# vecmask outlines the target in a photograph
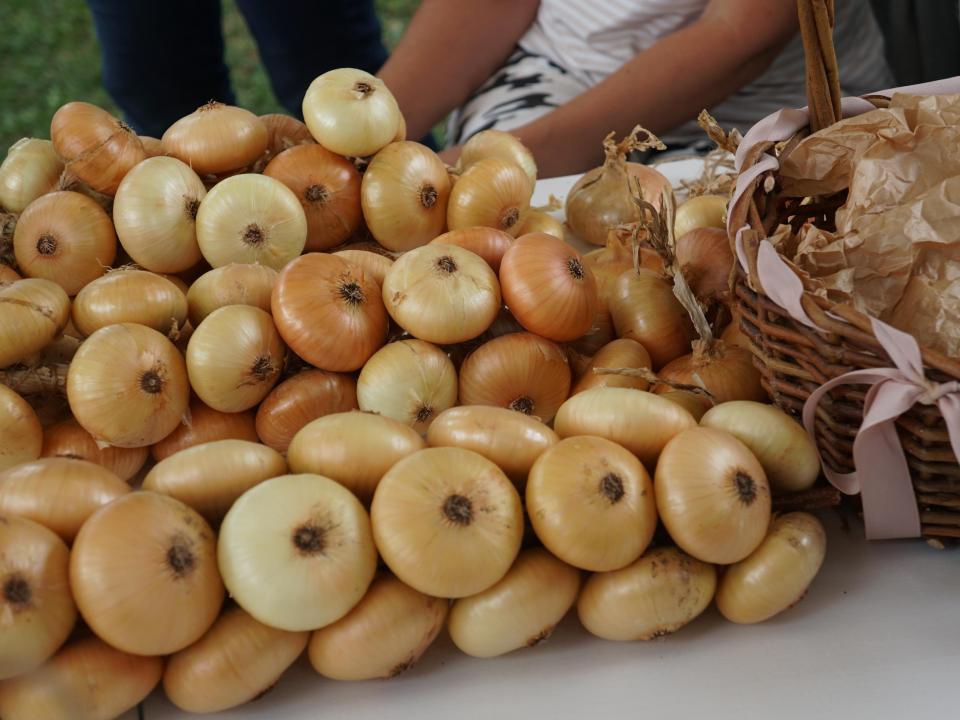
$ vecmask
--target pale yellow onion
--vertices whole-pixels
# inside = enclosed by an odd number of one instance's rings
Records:
[[[146,462],[149,451],[148,447],[132,448],[106,447],[101,449],[92,436],[73,417],[50,425],[43,429],[43,444],[40,454],[40,458],[51,458],[60,457],[86,460],[102,467],[126,482],[135,476]]]
[[[381,245],[392,251],[407,251],[425,245],[443,232],[446,222],[450,185],[445,166],[436,153],[420,143],[405,141],[391,143],[379,151],[370,162],[363,176],[361,191],[363,214],[370,232]]]
[[[77,606],[87,623],[98,636],[120,650],[141,655],[161,655],[173,653],[191,644],[201,637],[217,618],[224,596],[224,589],[216,565],[216,536],[202,517],[179,501],[151,492],[136,492],[125,496],[101,508],[85,522],[74,542],[70,565],[70,583]]]
[[[611,374],[596,374],[594,368],[618,369],[622,368],[635,369],[642,368],[651,369],[652,363],[649,354],[640,344],[633,340],[623,338],[615,340],[604,346],[598,351],[571,390],[571,396],[596,387],[611,387],[630,388],[643,391],[648,389],[650,383],[644,379]]]
[[[369,508],[376,488],[384,474],[400,460],[426,447],[426,444],[415,430],[397,420],[370,413],[346,412],[324,416],[304,426],[292,440],[287,451],[288,462],[292,473],[312,473],[331,478],[355,494]]]
[[[14,515],[35,521],[55,532],[67,543],[72,543],[84,522],[101,507],[131,492],[131,488],[115,474],[100,466],[85,460],[62,457],[46,458],[23,464],[0,473],[0,515]]]
[[[762,540],[769,524],[771,503],[770,490],[763,468],[747,447],[731,435],[711,428],[696,427],[679,434],[668,443],[661,454],[656,468],[654,488],[661,520],[675,542],[685,551],[701,560],[718,564],[729,564],[741,561],[755,550]]]
[[[713,228],[726,229],[725,221],[727,198],[716,195],[704,195],[691,198],[677,207],[674,225],[674,234],[677,239],[696,228]]]
[[[337,680],[392,679],[414,666],[441,630],[449,608],[448,601],[423,594],[405,585],[393,575],[384,575],[374,579],[362,600],[345,616],[336,622],[314,632],[309,642],[309,659],[315,670],[326,677]]]
[[[47,194],[36,200],[20,215],[14,234],[14,250],[21,273],[26,277],[40,278],[56,282],[71,296],[76,295],[86,284],[103,275],[114,261],[117,247],[116,235],[109,217],[97,203],[81,193],[62,191]]]
[[[373,578],[376,569],[377,555],[367,514],[360,502],[346,489],[332,480],[318,475],[302,474],[281,477],[263,482],[245,493],[228,512],[221,527],[218,545],[219,566],[225,583],[233,598],[256,619],[269,626],[290,631],[312,630],[328,625],[342,617],[359,602]]]
[[[304,370],[276,386],[263,401],[257,410],[256,429],[261,441],[278,452],[286,452],[294,436],[305,426],[314,420],[327,415],[346,412],[359,408],[357,396],[357,380],[351,375],[343,373],[334,373],[312,368]]]
[[[191,324],[195,329],[213,311],[229,305],[247,305],[257,307],[266,312],[271,313],[271,294],[278,272],[269,267],[258,264],[232,264],[207,271],[191,284],[186,296],[188,304],[188,316]]]
[[[707,411],[700,421],[700,426],[725,431],[745,444],[756,457],[763,468],[773,494],[797,492],[809,489],[818,478],[821,468],[819,453],[815,443],[799,423],[774,406],[762,403],[747,401],[731,401],[716,406]]]
[[[503,408],[476,405],[448,409],[439,415],[430,426],[427,433],[428,444],[432,447],[458,447],[478,453],[496,464],[514,484],[520,492],[524,491],[530,469],[543,452],[560,441],[559,435],[537,419]]]
[[[447,223],[450,230],[480,226],[498,229],[516,237],[521,227],[521,215],[528,210],[531,192],[528,176],[519,165],[501,158],[491,157],[476,162],[463,172],[451,191],[447,214]]]
[[[286,348],[269,314],[255,307],[244,305],[229,305],[212,312],[194,331],[187,348],[186,365],[191,385],[196,393],[207,405],[222,412],[240,412],[256,406],[277,383],[284,366]]]
[[[476,254],[455,245],[436,244],[414,249],[401,256],[388,270],[382,286],[382,298],[388,312],[401,327],[419,339],[438,344],[452,344],[472,339],[484,332],[492,323],[500,309],[501,302],[500,285],[494,272],[486,262]]]
[[[113,217],[119,240],[124,249],[136,263],[146,269],[160,273],[174,273],[186,270],[197,264],[202,258],[197,240],[196,219],[199,207],[206,194],[206,189],[195,171],[182,162],[172,157],[155,157],[144,161],[130,171],[118,189],[113,208]]]
[[[642,554],[651,541],[657,522],[657,513],[650,476],[636,457],[617,444],[599,437],[569,437],[545,451],[532,466],[526,488],[526,508],[536,535],[552,553],[565,562],[581,569],[597,572],[619,569],[629,564]]]
[[[264,155],[260,162],[265,164],[284,151],[294,146],[316,143],[305,124],[290,116],[282,114],[267,114],[259,116],[267,131],[268,138],[267,145]]]
[[[561,438],[583,435],[592,435],[602,437],[621,445],[632,453],[649,468],[653,468],[663,449],[671,439],[688,429],[696,427],[696,422],[689,412],[678,405],[653,394],[632,389],[603,387],[587,390],[570,398],[558,410],[554,427]]]
[[[581,572],[561,561],[542,548],[535,548],[521,552],[511,568],[499,582],[481,593],[454,601],[450,611],[449,630],[454,644],[468,655],[483,658],[495,657],[520,648],[538,646],[548,639],[555,627],[575,603],[581,582]]]
[[[531,333],[524,332],[505,335],[494,339],[480,346],[464,360],[459,373],[460,402],[464,405],[486,405],[505,408],[538,418],[545,423],[550,421],[569,394],[571,374],[566,355],[558,345]]]
[[[720,341],[714,341],[711,337],[709,341],[700,340],[694,341],[694,352],[675,359],[661,368],[659,374],[662,379],[702,388],[710,392],[714,397],[698,396],[706,411],[714,405],[733,401],[767,401],[767,395],[761,384],[762,375],[753,363],[753,356],[749,351],[738,347],[727,347]],[[660,394],[668,391],[669,385],[661,384],[654,388],[655,393]]]
[[[306,91],[303,102],[303,116],[312,136],[324,147],[338,154],[351,157],[364,157],[372,155],[392,141],[397,135],[401,117],[397,103],[383,81],[364,71],[350,68],[342,68],[326,72],[315,79]]]
[[[452,362],[439,347],[423,341],[414,339],[390,343],[373,355],[364,366],[357,381],[357,397],[361,410],[372,412],[398,420],[410,426],[423,436],[437,415],[455,405],[457,401],[457,376]]]
[[[568,348],[589,358],[593,357],[604,347],[617,339],[611,314],[601,299],[598,303],[597,314],[593,324],[589,330],[582,336],[565,344]]]
[[[440,244],[455,245],[470,251],[479,256],[489,264],[494,273],[499,273],[500,265],[504,254],[514,240],[512,236],[500,230],[484,227],[471,227],[447,232],[431,240],[429,244]]]
[[[398,142],[406,140],[406,121],[401,111],[399,119],[399,123],[397,132],[392,142]]]
[[[113,195],[127,172],[147,157],[140,139],[128,125],[97,106],[83,102],[71,102],[59,108],[52,118],[50,132],[55,151],[70,172],[96,191],[108,195]]]
[[[65,291],[56,283],[40,279],[23,279],[10,282],[0,282],[0,368],[7,367],[41,350],[63,331],[70,319],[70,300]]]
[[[0,384],[0,435],[4,439],[0,445],[0,472],[17,465],[37,459],[41,454],[43,443],[43,429],[35,412],[29,404],[17,393],[4,385]]]
[[[20,275],[10,267],[1,263],[0,264],[0,283],[7,283],[22,279]]]
[[[219,183],[203,198],[196,216],[197,241],[204,258],[215,268],[234,263],[259,263],[278,271],[303,251],[307,235],[307,224],[304,212],[296,195],[280,181],[262,175],[240,174],[226,179]]]
[[[137,270],[124,270],[109,273],[85,286],[75,297],[72,309],[72,320],[75,327],[85,338],[105,326],[125,322],[139,324],[156,330],[165,335],[184,326],[187,318],[187,299],[174,283],[156,274]]]
[[[226,439],[197,445],[181,451],[161,461],[148,472],[143,482],[142,489],[172,497],[193,509],[214,527],[218,526],[232,505],[244,492],[266,480],[287,474],[287,464],[280,454],[264,445],[242,440]]]
[[[271,628],[259,622],[239,607],[232,606],[227,608],[206,634],[194,644],[172,655],[167,661],[163,676],[163,691],[173,704],[184,711],[195,713],[209,713],[223,711],[253,700],[272,688],[286,669],[295,661],[307,645],[309,634],[305,632],[291,632]]]
[[[518,554],[523,534],[521,501],[516,489],[498,467],[480,455],[464,449],[445,447],[422,450],[400,461],[385,474],[377,487],[371,509],[374,537],[381,556],[388,566],[402,581],[421,592],[437,597],[458,598],[482,592],[502,578]]]
[[[149,136],[139,135],[147,159],[154,157],[165,156],[160,139]]]
[[[689,392],[677,390],[670,391],[661,393],[660,396],[674,403],[687,410],[694,418],[699,423],[706,411],[700,397]]]
[[[173,157],[187,164],[199,175],[217,175],[249,166],[261,157],[266,149],[268,137],[266,128],[260,119],[247,110],[217,102],[211,101],[173,124],[164,133],[161,139],[162,149]]]
[[[609,231],[605,247],[589,252],[583,256],[584,263],[590,267],[596,279],[600,301],[609,307],[613,301],[613,290],[616,282],[623,273],[634,268],[634,252],[631,232],[614,228]],[[644,247],[639,247],[639,267],[659,273],[663,265],[663,261],[657,253]]]
[[[154,460],[158,462],[182,450],[204,443],[227,439],[232,439],[259,442],[255,424],[255,412],[251,410],[235,413],[224,413],[209,407],[199,397],[193,396],[190,400],[188,410],[189,419],[185,418],[183,423],[167,436],[150,447],[150,451]]]
[[[188,406],[189,388],[186,365],[181,355],[168,339],[156,331],[141,325],[125,323],[103,327],[84,341],[71,363],[67,381],[67,395],[72,412],[82,427],[90,433],[98,444],[132,448],[150,445],[167,436],[179,425]]]
[[[518,236],[534,233],[543,233],[551,235],[561,240],[565,240],[563,225],[557,220],[546,212],[535,210],[528,210],[524,215],[521,223],[521,228],[518,232]]]
[[[386,274],[394,262],[391,258],[375,253],[364,250],[347,248],[347,249],[335,252],[332,254],[359,266],[374,279],[378,286],[382,287]]]
[[[473,134],[462,147],[459,164],[465,170],[478,161],[492,157],[498,157],[513,162],[523,169],[529,180],[532,194],[536,183],[537,169],[534,157],[530,150],[515,136],[510,133],[494,129],[489,129]]]
[[[132,655],[114,649],[96,637],[88,637],[69,643],[45,665],[30,675],[0,684],[0,712],[6,720],[38,720],[42,718],[68,718],[72,720],[112,720],[132,709],[149,695],[163,674],[163,658]]]
[[[29,138],[23,138],[10,147],[0,169],[0,206],[10,213],[21,214],[32,201],[56,188],[64,166],[56,154],[51,141]]]
[[[578,614],[585,628],[602,639],[622,641],[639,640],[653,640],[673,633],[700,615],[711,603],[717,584],[717,574],[714,566],[691,557],[675,547],[652,548],[632,564],[622,569],[593,575],[585,583],[578,602]]]
[[[730,278],[734,263],[734,259],[725,227],[722,229],[713,227],[697,228],[677,237],[675,250],[677,262],[681,271],[698,300],[702,302],[717,301],[730,302]]]
[[[761,622],[793,606],[803,598],[822,564],[826,549],[826,536],[823,525],[813,516],[803,511],[774,517],[761,544],[745,559],[728,567],[720,578],[716,599],[718,609],[729,620],[742,624]]]
[[[70,551],[61,539],[50,530],[26,518],[0,515],[0,635],[0,681],[33,671],[55,652],[69,636],[77,617],[77,610],[71,597],[68,572]],[[5,682],[0,687],[0,708],[3,708],[3,689]],[[4,718],[9,717],[4,710]]]

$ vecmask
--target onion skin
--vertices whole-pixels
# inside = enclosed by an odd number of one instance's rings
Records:
[[[714,566],[696,559],[673,547],[652,548],[632,564],[620,570],[592,575],[585,583],[578,602],[578,612],[581,621],[588,631],[603,639],[620,641],[653,640],[675,632],[702,613],[710,605],[717,583],[717,574]]]
[[[624,388],[591,388],[570,398],[559,409],[554,425],[556,432],[563,438],[581,435],[592,435],[602,437],[621,445],[635,455],[648,468],[653,468],[664,447],[675,437],[686,430],[696,427],[696,422],[690,414],[678,405],[650,393]]]
[[[143,146],[147,159],[154,157],[159,157],[165,154],[162,148],[160,139],[148,136],[140,135],[139,138]]]
[[[10,147],[4,160],[0,167],[0,205],[9,213],[21,214],[31,202],[56,188],[64,166],[56,154],[51,141],[31,138],[23,138]]]
[[[722,332],[719,339],[728,347],[739,347],[750,351],[750,341],[742,332],[740,328],[740,314],[738,310],[734,309],[730,323]]]
[[[263,155],[267,147],[268,136],[266,127],[260,119],[245,109],[211,101],[173,124],[164,133],[161,139],[161,145],[164,152],[192,167],[198,175],[219,175],[251,165]]]
[[[268,627],[257,621],[239,607],[227,608],[209,631],[193,645],[176,653],[168,659],[163,676],[164,692],[173,704],[186,712],[207,713],[223,711],[255,699],[275,685],[283,673],[305,649],[310,635],[305,632],[289,632]]]
[[[46,665],[33,673],[0,685],[0,712],[6,720],[37,720],[41,718],[69,718],[73,720],[108,720],[118,717],[134,707],[148,696],[163,675],[163,658],[132,655],[116,650],[94,636],[72,642],[59,651]]]
[[[237,413],[225,413],[209,407],[198,397],[194,396],[190,400],[189,407],[190,425],[185,422],[177,426],[175,430],[150,448],[153,459],[158,462],[182,450],[204,443],[227,439],[245,440],[251,442],[258,442],[259,438],[255,426],[255,414],[253,409]]]
[[[581,584],[581,572],[561,561],[542,548],[534,548],[520,553],[510,570],[497,584],[477,595],[457,600],[451,608],[449,627],[451,637],[459,649],[471,656],[485,658],[498,656],[517,649],[536,647],[547,640],[555,627],[575,603]]]
[[[543,233],[552,235],[562,241],[565,239],[563,227],[561,223],[546,212],[534,210],[528,210],[524,216],[518,236],[535,233]]]
[[[431,240],[428,244],[441,244],[456,245],[472,252],[486,261],[495,274],[499,274],[502,257],[515,239],[511,235],[495,228],[479,227],[470,227],[447,232]]]
[[[493,129],[488,129],[475,134],[469,138],[462,148],[459,163],[465,170],[478,161],[492,157],[498,157],[512,162],[521,167],[528,176],[532,193],[535,187],[537,172],[536,164],[533,155],[516,136],[504,131]]]
[[[620,231],[611,230],[606,243],[606,247],[592,251],[583,256],[584,263],[590,267],[594,274],[601,302],[610,308],[614,297],[613,292],[616,282],[623,273],[634,268],[633,252],[629,237],[624,237]],[[639,252],[640,267],[659,274],[663,265],[662,259],[654,251],[640,247]]]
[[[802,511],[774,517],[764,539],[755,551],[743,560],[726,568],[720,579],[716,600],[718,609],[727,619],[739,624],[749,624],[763,621],[793,606],[802,599],[821,566],[826,553],[826,536],[823,526],[814,516]]]
[[[601,300],[598,305],[597,315],[593,325],[584,335],[571,342],[566,343],[566,347],[591,359],[604,347],[617,339],[611,315],[606,305]]]
[[[359,408],[357,397],[357,381],[353,376],[342,373],[333,373],[316,369],[307,369],[279,384],[263,401],[257,410],[256,421],[257,434],[265,445],[281,453],[286,452],[294,436],[305,426],[314,420],[327,415],[346,412]]]
[[[188,306],[189,323],[196,329],[206,317],[217,309],[230,305],[247,305],[256,307],[271,314],[271,295],[278,273],[268,266],[255,264],[231,264],[213,269],[200,276],[190,287],[186,295]]]
[[[126,322],[137,323],[166,334],[185,325],[187,316],[187,300],[173,282],[152,273],[134,270],[110,273],[89,283],[77,295],[72,306],[72,320],[75,327],[85,338],[104,326]]]
[[[729,281],[734,262],[728,237],[725,229],[707,227],[692,230],[676,238],[676,258],[681,270],[691,289],[700,301],[717,300],[729,301]]]
[[[571,389],[571,397],[581,392],[597,387],[613,387],[630,388],[643,391],[649,389],[649,382],[643,379],[614,375],[599,375],[593,372],[593,368],[644,368],[651,369],[652,363],[649,355],[641,344],[627,338],[615,340],[602,347],[591,360],[585,371]]]
[[[336,622],[314,632],[309,642],[309,659],[315,670],[322,675],[337,680],[392,679],[414,666],[442,629],[449,607],[448,601],[423,594],[405,585],[393,575],[384,575],[374,579],[363,599],[345,616]]]
[[[391,258],[365,250],[351,248],[332,253],[334,255],[359,266],[374,279],[378,286],[382,288],[385,277],[394,262]]]
[[[287,149],[295,146],[312,144],[316,143],[305,124],[290,116],[282,114],[268,114],[259,116],[267,131],[268,140],[266,150],[260,163],[268,163],[275,157]]]
[[[536,233],[520,237],[508,248],[501,263],[500,274],[504,302],[519,322],[528,330],[548,339],[560,342],[574,340],[585,334],[592,326],[596,317],[599,299],[593,273],[574,249],[551,235]]]
[[[39,279],[23,279],[8,283],[0,283],[0,368],[5,368],[43,349],[66,327],[70,317],[70,299],[62,288],[53,282]]]
[[[690,385],[700,386],[713,393],[717,405],[732,401],[746,401],[763,402],[767,400],[767,395],[761,384],[762,375],[753,364],[752,355],[749,351],[736,347],[727,348],[720,341],[705,353],[693,353],[673,360],[660,370],[660,378]],[[715,405],[709,397],[698,396],[706,411]],[[668,391],[669,385],[657,385],[653,392],[658,394]]]
[[[683,391],[673,390],[672,391],[660,393],[660,396],[675,403],[689,412],[699,424],[706,411],[699,397],[691,393]]]
[[[3,441],[0,445],[0,473],[7,469],[23,463],[35,460],[41,455],[43,443],[43,430],[39,419],[29,404],[15,392],[4,385],[0,385],[0,430],[3,436]]]
[[[529,180],[522,168],[514,163],[496,156],[475,162],[462,173],[451,191],[447,213],[447,225],[450,230],[481,226],[495,228],[516,237],[519,232],[523,213],[527,211],[531,195]]]
[[[0,283],[9,283],[23,278],[10,267],[1,263],[0,264]]]
[[[698,228],[713,228],[725,230],[726,226],[724,219],[726,212],[727,198],[715,195],[704,195],[692,198],[681,204],[677,209],[674,228],[675,237],[679,239],[684,235]]]
[[[99,465],[125,482],[130,481],[136,475],[146,462],[149,451],[148,447],[135,448],[99,447],[91,435],[73,418],[52,424],[43,429],[43,444],[40,454],[41,458],[65,457],[82,459]]]

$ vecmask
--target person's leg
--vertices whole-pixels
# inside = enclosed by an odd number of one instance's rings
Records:
[[[134,0],[86,0],[92,12],[101,47],[104,86],[124,112],[126,119],[138,133],[159,138],[171,124],[212,99],[231,104],[235,103],[223,57],[224,45],[222,36],[219,0],[165,0],[157,3]]]

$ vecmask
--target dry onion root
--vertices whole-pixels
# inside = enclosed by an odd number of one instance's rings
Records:
[[[171,433],[149,448],[153,459],[158,462],[182,450],[204,443],[227,439],[245,440],[251,442],[259,442],[255,424],[255,413],[251,410],[235,413],[225,413],[214,409],[202,402],[199,397],[194,396],[190,400],[187,414],[189,417]]]
[[[7,469],[40,457],[43,445],[43,430],[36,414],[29,404],[18,394],[4,385],[0,385],[0,435],[4,439],[0,446],[0,473]]]

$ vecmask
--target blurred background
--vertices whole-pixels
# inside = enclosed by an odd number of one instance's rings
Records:
[[[7,148],[22,137],[49,138],[50,119],[59,107],[68,101],[86,101],[97,105],[120,117],[119,110],[101,84],[99,47],[89,11],[84,0],[2,0],[4,30],[0,34],[0,144],[0,161],[5,156]],[[274,96],[246,22],[232,0],[222,0],[223,26],[226,45],[226,60],[239,105],[259,114],[285,112]],[[376,0],[386,46],[392,51],[421,0]]]

